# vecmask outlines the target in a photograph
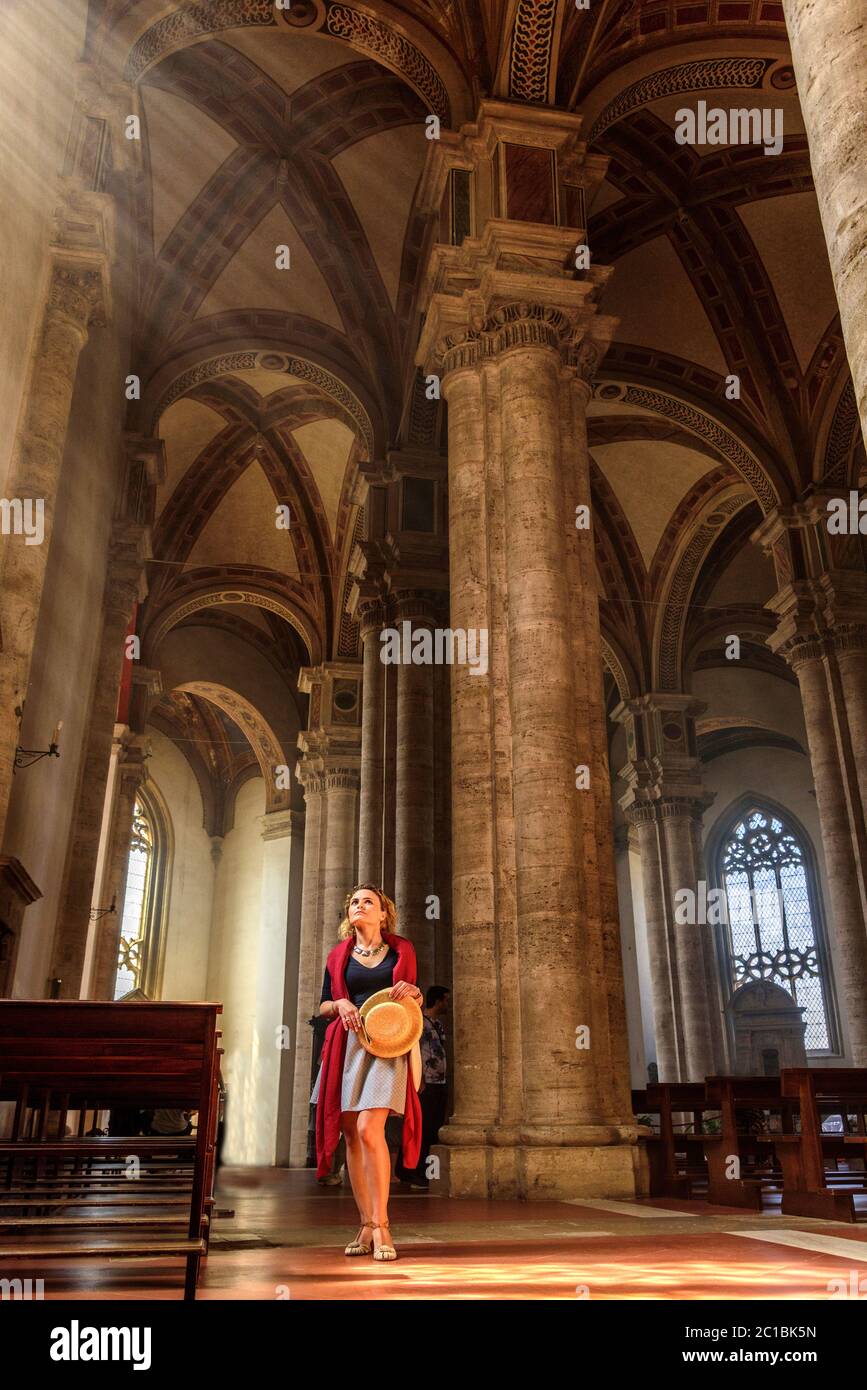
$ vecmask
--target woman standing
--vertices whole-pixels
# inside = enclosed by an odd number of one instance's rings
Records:
[[[411,998],[421,1002],[423,995],[416,985],[416,957],[411,942],[395,934],[396,910],[393,901],[373,884],[361,884],[347,898],[347,915],[340,927],[340,940],[328,955],[319,1012],[331,1019],[322,1050],[320,1069],[310,1101],[316,1104],[317,1175],[327,1175],[341,1130],[345,1138],[347,1166],[362,1225],[357,1237],[344,1249],[347,1255],[373,1254],[374,1260],[395,1260],[398,1254],[389,1242],[388,1201],[391,1172],[384,1127],[389,1114],[403,1115],[403,1162],[410,1169],[418,1162],[421,1138],[420,1105],[406,1054],[389,1059],[372,1055],[359,1043],[360,1006],[374,994],[386,988],[394,999]]]

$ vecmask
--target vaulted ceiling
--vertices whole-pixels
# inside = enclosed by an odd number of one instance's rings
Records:
[[[354,5],[298,0],[282,13],[266,0],[220,0],[189,6],[162,0],[108,0],[94,43],[139,90],[144,138],[143,176],[137,207],[137,365],[144,391],[131,425],[164,439],[167,470],[159,497],[145,629],[155,641],[175,623],[230,624],[252,644],[271,645],[290,682],[299,664],[357,653],[357,632],[344,611],[348,558],[361,526],[358,464],[400,441],[418,331],[417,290],[430,229],[415,200],[428,146],[423,122],[430,111],[457,129],[486,95],[581,112],[590,150],[611,161],[589,212],[587,236],[595,261],[615,267],[601,307],[621,324],[600,367],[589,419],[599,567],[606,638],[627,689],[680,680],[735,620],[754,636],[759,663],[774,575],[748,541],[762,514],[823,478],[844,483],[857,467],[857,420],[780,4],[759,0],[596,0],[585,10],[566,0],[422,0]],[[759,146],[682,146],[673,139],[676,111],[699,96],[711,104],[772,104],[784,111],[785,149],[772,159]],[[276,507],[289,507],[289,530],[275,526]],[[737,376],[741,398],[727,400],[725,382]]]

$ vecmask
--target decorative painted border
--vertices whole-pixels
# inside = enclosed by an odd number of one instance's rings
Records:
[[[430,111],[439,116],[443,124],[450,125],[450,105],[446,88],[435,68],[419,49],[394,29],[362,12],[344,4],[332,4],[328,7],[325,29],[332,36],[340,38],[369,53],[384,64],[396,70],[419,94],[428,104]]]
[[[225,354],[206,360],[187,370],[174,380],[159,400],[154,417],[155,422],[179,398],[204,381],[242,370],[250,370],[261,366],[270,371],[281,371],[308,381],[332,399],[345,412],[348,426],[363,440],[369,459],[374,455],[374,435],[371,422],[362,404],[340,379],[317,364],[295,356],[252,350]]]
[[[154,23],[135,43],[125,64],[124,77],[129,82],[136,82],[145,71],[185,43],[233,28],[250,27],[279,27],[272,0],[211,0],[177,10]],[[432,63],[412,42],[384,23],[346,4],[329,4],[322,31],[366,53],[398,73],[421,97],[445,125],[450,124],[451,114],[447,89]],[[547,5],[555,0],[542,0]]]
[[[860,424],[860,420],[854,386],[851,377],[842,392],[836,407],[825,453],[823,482],[846,484],[847,479],[847,465],[856,432]]]
[[[248,588],[222,585],[219,589],[193,595],[188,599],[170,604],[162,613],[148,636],[149,643],[155,648],[175,626],[194,613],[216,606],[246,604],[270,611],[288,623],[298,634],[308,651],[315,655],[319,647],[315,632],[307,628],[289,604]]]
[[[558,9],[557,0],[519,0],[515,18],[510,57],[509,91],[511,98],[524,102],[545,103],[548,99],[552,48]]]
[[[732,57],[709,60],[699,60],[665,69],[634,82],[605,107],[595,121],[587,140],[592,143],[611,126],[633,111],[663,97],[682,92],[732,88],[755,89],[761,87],[768,71],[778,60],[774,58],[755,58]]]
[[[731,462],[738,472],[753,489],[764,513],[769,514],[780,502],[764,472],[754,458],[729,431],[710,417],[677,399],[646,388],[628,385],[622,401],[676,420],[689,430],[708,441],[715,449]]]
[[[230,28],[257,26],[262,27],[278,27],[272,0],[211,0],[211,3],[198,3],[179,9],[157,21],[138,39],[131,50],[124,69],[124,79],[135,83],[143,72],[185,42]]]
[[[720,522],[714,526],[703,522],[681,555],[672,581],[666,593],[659,639],[657,674],[654,687],[660,690],[680,690],[682,686],[680,668],[685,613],[689,595],[703,558],[727,520],[753,500],[748,494],[738,494],[715,506],[712,512],[720,514]]]

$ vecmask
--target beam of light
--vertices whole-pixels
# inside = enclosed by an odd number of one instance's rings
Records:
[[[600,1261],[588,1267],[567,1261],[521,1257],[507,1264],[493,1258],[479,1261],[418,1259],[414,1255],[399,1267],[384,1274],[382,1267],[358,1272],[381,1283],[380,1296],[387,1297],[388,1276],[394,1277],[394,1293],[401,1298],[420,1296],[426,1287],[433,1295],[457,1299],[478,1299],[519,1296],[589,1301],[576,1296],[576,1288],[588,1288],[589,1299],[646,1300],[662,1299],[698,1301],[729,1300],[829,1300],[829,1279],[840,1276],[840,1269],[831,1266],[757,1263],[741,1260],[678,1259],[632,1262],[621,1260]]]

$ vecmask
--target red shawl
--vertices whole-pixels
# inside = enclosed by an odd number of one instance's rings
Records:
[[[347,1035],[340,1017],[336,1016],[328,1026],[322,1051],[319,1098],[316,1111],[317,1177],[328,1176],[341,1131],[341,1090]],[[421,1107],[412,1077],[412,1070],[407,1058],[407,1084],[402,1136],[403,1163],[407,1169],[415,1168],[418,1162],[421,1144]],[[344,980],[344,973],[354,945],[354,935],[332,947],[327,959],[333,1001],[349,997]],[[393,971],[393,983],[403,980],[411,984],[416,984],[416,958],[413,945],[409,940],[382,930],[382,941],[398,952],[398,960]]]

